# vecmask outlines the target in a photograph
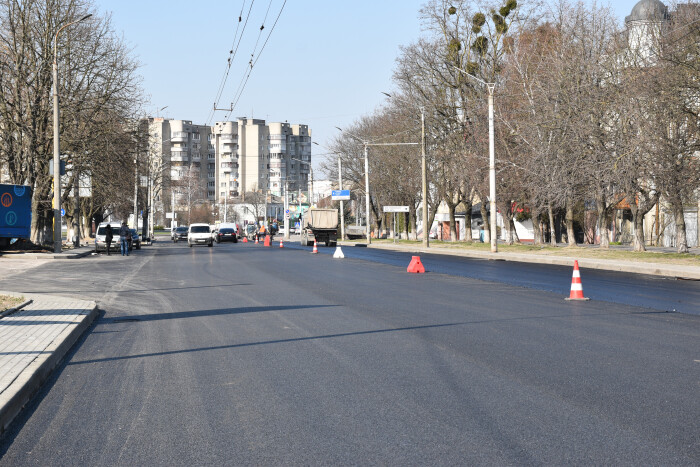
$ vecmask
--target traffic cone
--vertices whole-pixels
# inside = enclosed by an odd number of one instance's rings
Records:
[[[242,243],[246,243],[248,242],[247,237],[243,237],[242,242]]]
[[[264,241],[264,246],[269,247],[271,246],[270,239],[269,235],[266,235]]]
[[[412,260],[407,268],[407,272],[414,273],[424,273],[425,269],[421,262],[420,257],[418,256],[412,256]]]
[[[315,239],[314,240],[314,244],[313,249],[311,253],[313,254],[317,254],[318,252],[317,243]]]
[[[333,256],[333,258],[339,259],[343,259],[344,257],[344,255],[340,246],[337,246]]]
[[[576,261],[575,259],[570,292],[570,296],[564,300],[589,300],[589,298],[585,298],[583,294],[579,268],[577,259]]]
[[[283,240],[283,238],[280,238],[280,240],[279,247],[282,248],[284,247]]]
[[[256,234],[255,240],[255,244],[258,244],[259,243],[258,238],[258,237]]]

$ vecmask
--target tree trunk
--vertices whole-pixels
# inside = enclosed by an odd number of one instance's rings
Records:
[[[456,209],[456,205],[451,203],[448,204],[450,223],[450,242],[457,242],[458,238],[455,213]]]
[[[671,197],[669,200],[673,214],[676,231],[676,244],[678,253],[688,253],[689,251],[687,243],[686,228],[683,210],[683,205],[680,197]]]
[[[469,201],[464,203],[466,207],[465,220],[465,241],[471,244],[472,240],[472,227],[471,229],[472,221],[471,211],[472,209],[472,203]]]
[[[596,198],[596,206],[598,217],[597,222],[597,226],[600,237],[600,248],[604,249],[608,249],[610,245],[609,231],[608,226],[608,218],[605,200],[601,195]]]
[[[635,234],[633,238],[633,245],[634,251],[646,251],[645,245],[644,232],[644,215],[640,214],[640,209],[632,209],[633,222],[635,227]]]
[[[486,204],[482,200],[481,207],[481,211],[483,223],[482,225],[483,233],[484,231],[483,239],[485,243],[490,243],[490,223],[489,216]],[[486,198],[481,198],[484,199]]]
[[[543,245],[543,239],[542,230],[540,222],[540,211],[535,209],[531,208],[531,212],[533,229],[533,243],[536,245]]]
[[[550,231],[550,244],[555,247],[557,246],[556,239],[556,231],[553,212],[551,202],[548,206],[549,223]]]
[[[565,220],[566,224],[567,238],[569,247],[575,247],[577,244],[574,231],[574,219],[573,208],[571,200],[567,198]]]

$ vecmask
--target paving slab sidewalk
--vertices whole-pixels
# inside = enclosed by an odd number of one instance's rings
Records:
[[[32,301],[15,312],[0,318],[0,433],[4,432],[25,405],[37,391],[79,338],[88,328],[98,313],[96,302],[50,295],[36,294],[24,294],[25,298]],[[6,295],[18,295],[11,292],[0,292]]]

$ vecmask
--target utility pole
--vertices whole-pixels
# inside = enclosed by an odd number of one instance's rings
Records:
[[[341,240],[345,240],[345,233],[344,210],[344,202],[341,198],[340,203],[340,210],[341,232]],[[338,170],[339,186],[339,190],[343,190],[342,177],[342,164],[340,156],[338,156]]]

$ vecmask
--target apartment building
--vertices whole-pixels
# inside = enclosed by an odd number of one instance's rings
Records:
[[[164,221],[165,212],[170,212],[174,203],[176,211],[185,201],[182,186],[187,182],[196,181],[200,188],[198,198],[213,203],[221,203],[224,199],[231,200],[244,196],[246,192],[263,192],[278,196],[284,196],[285,185],[290,192],[305,191],[309,190],[309,177],[311,161],[311,134],[307,125],[283,123],[266,123],[264,119],[240,118],[236,121],[216,122],[213,126],[197,125],[188,120],[175,120],[163,118],[149,118],[149,129],[152,142],[150,146],[151,158],[160,161],[162,168],[162,177],[156,190],[159,194],[155,205],[156,224],[170,224]]]

